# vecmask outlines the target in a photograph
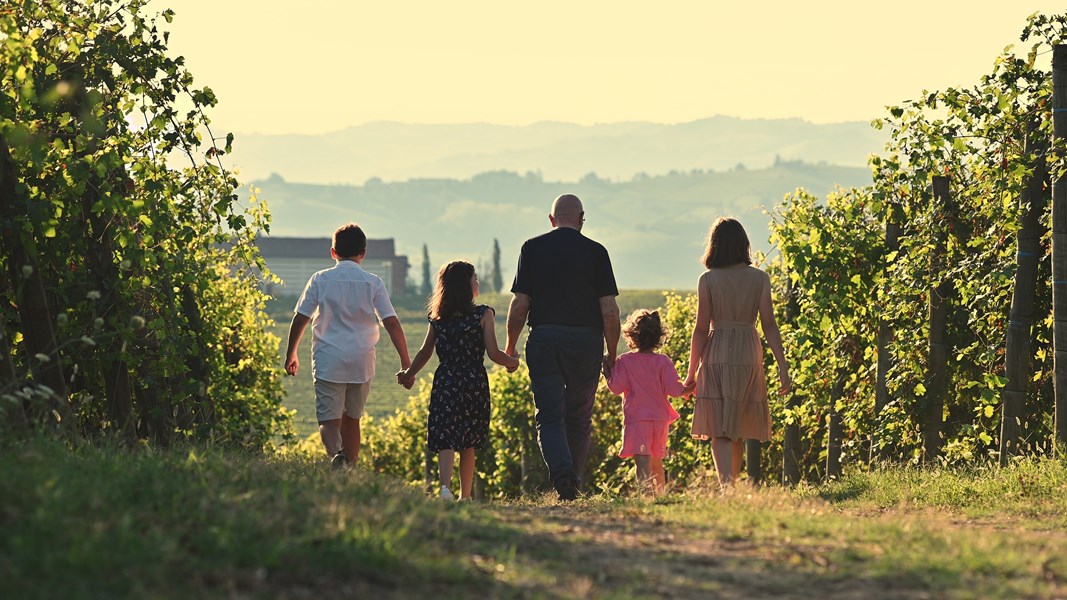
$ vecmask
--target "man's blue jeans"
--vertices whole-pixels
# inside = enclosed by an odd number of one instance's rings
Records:
[[[526,343],[526,356],[536,408],[535,416],[539,445],[553,484],[565,477],[581,477],[589,451],[592,410],[599,381],[603,351],[603,334],[593,328],[550,325],[538,325],[531,330]]]

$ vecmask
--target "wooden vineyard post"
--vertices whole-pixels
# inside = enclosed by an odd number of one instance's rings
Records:
[[[0,411],[4,416],[10,430],[20,432],[26,430],[29,426],[22,400],[12,395],[7,395],[9,391],[15,388],[18,380],[7,340],[6,332],[0,329],[0,388],[7,397],[0,399],[0,403],[6,404],[0,407]],[[4,278],[0,274],[0,283]]]
[[[891,364],[889,353],[889,347],[893,337],[892,322],[885,316],[886,310],[885,306],[880,306],[877,339],[877,365],[875,407],[874,412],[876,421],[890,401],[887,385],[887,374]],[[894,255],[899,252],[901,227],[899,220],[899,205],[892,203],[887,206],[886,212],[885,235],[885,251],[887,256]],[[889,453],[889,449],[877,439],[877,430],[872,438],[872,458],[885,458]],[[888,295],[887,284],[882,284],[883,302]]]
[[[1002,413],[999,460],[1001,465],[1005,465],[1010,457],[1019,453],[1022,434],[1021,422],[1026,402],[1026,389],[1031,377],[1031,336],[1041,239],[1045,233],[1041,220],[1046,204],[1044,185],[1047,174],[1045,160],[1043,155],[1045,144],[1035,141],[1035,131],[1031,128],[1024,143],[1027,154],[1037,153],[1038,157],[1026,186],[1019,196],[1019,204],[1023,211],[1022,226],[1018,234],[1017,264],[1005,343],[1005,371],[1007,382],[1002,392]]]
[[[95,177],[86,188],[82,201],[84,235],[88,248],[84,257],[89,270],[93,275],[95,288],[100,297],[99,303],[107,313],[124,312],[115,306],[122,295],[114,291],[120,280],[118,268],[114,260],[114,251],[108,229],[113,225],[93,208],[102,198],[103,182]],[[104,375],[104,388],[107,399],[109,415],[115,429],[127,443],[134,443],[136,437],[132,390],[128,366],[124,358],[126,343],[114,328],[109,328],[105,335],[111,339],[106,344],[104,352],[97,352]]]
[[[194,291],[189,287],[184,287],[181,291],[180,306],[188,322],[189,330],[194,337],[200,350],[187,356],[186,361],[190,376],[199,384],[199,389],[194,394],[195,403],[194,412],[196,423],[213,427],[217,422],[217,417],[212,400],[208,392],[209,365],[203,355],[207,350],[208,346],[203,342],[203,317]]]
[[[153,382],[153,374],[149,364],[153,359],[157,361],[160,354],[160,346],[159,339],[151,333],[152,329],[147,322],[135,339],[135,349],[144,356],[137,369],[137,376],[133,383],[141,418],[141,428],[140,435],[150,438],[163,447],[170,446],[175,427],[173,415],[173,407],[165,392],[162,396],[158,391],[171,389],[169,382]]]
[[[800,460],[801,452],[799,423],[795,422],[785,425],[783,444],[783,482],[788,485],[794,485],[800,482]],[[786,276],[786,310],[785,321],[791,324],[795,321],[798,311],[792,280],[787,271]],[[799,402],[795,392],[791,391],[788,396],[787,408],[791,410],[798,408]]]
[[[842,398],[847,377],[845,371],[836,373],[837,380],[831,392],[830,405],[827,421],[827,452],[825,476],[827,480],[836,479],[840,477],[842,473],[841,455],[842,451],[842,443],[844,435],[843,417],[837,406],[838,401]]]
[[[49,303],[41,273],[34,256],[12,228],[5,228],[0,242],[8,268],[10,285],[19,292],[17,305],[20,324],[35,380],[51,390],[52,401],[51,407],[59,417],[59,429],[72,436],[76,435],[66,380],[52,323],[54,318],[49,307]],[[24,213],[26,209],[25,201],[17,192],[17,173],[15,164],[4,137],[0,135],[0,216],[12,219]]]
[[[749,483],[753,485],[757,485],[761,484],[762,474],[761,453],[762,445],[760,441],[756,439],[747,439],[746,444],[745,457],[746,471]]]
[[[928,366],[923,429],[923,440],[924,460],[931,461],[940,456],[942,444],[941,438],[945,395],[948,389],[947,368],[947,320],[948,308],[947,297],[951,290],[951,284],[945,276],[946,232],[939,226],[936,231],[930,262],[930,281],[936,284],[929,292],[929,325]],[[950,201],[949,179],[943,176],[933,176],[933,197],[935,213],[940,215],[937,220],[943,222],[948,217]]]
[[[1055,444],[1058,449],[1067,442],[1067,179],[1060,177],[1053,183],[1052,204],[1052,248],[1054,377],[1055,415]],[[1053,117],[1055,138],[1062,142],[1067,136],[1067,45],[1056,45],[1053,52]]]

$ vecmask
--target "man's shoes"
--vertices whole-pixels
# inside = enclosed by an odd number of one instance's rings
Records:
[[[335,470],[343,470],[350,465],[346,455],[342,452],[336,453],[331,460],[331,467]]]
[[[440,489],[439,496],[442,500],[451,501],[455,500],[454,494],[450,490],[447,486],[442,485]]]
[[[567,475],[560,478],[553,484],[561,501],[572,501],[577,499],[579,491],[577,478],[571,475]]]

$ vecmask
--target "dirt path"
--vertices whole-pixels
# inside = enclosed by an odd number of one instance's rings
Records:
[[[790,545],[777,546],[744,539],[719,539],[698,528],[632,514],[606,514],[600,509],[549,506],[500,508],[501,516],[533,533],[517,551],[517,559],[545,563],[561,571],[562,596],[595,597],[603,595],[649,596],[679,598],[707,597],[730,598],[772,597],[811,598],[870,598],[872,590],[885,590],[888,581],[844,579],[833,576],[834,568],[819,548]],[[933,597],[918,590],[910,594],[901,589],[901,597],[924,598]]]
[[[1007,522],[981,522],[938,513],[835,511],[833,515],[812,513],[811,531],[803,521],[755,524],[748,530],[733,523],[720,523],[713,513],[702,523],[699,512],[675,515],[669,506],[636,507],[606,503],[544,504],[490,504],[485,508],[522,533],[509,550],[511,559],[496,562],[485,555],[473,558],[480,569],[495,573],[501,595],[523,597],[593,598],[608,597],[724,598],[964,598],[1019,597],[1018,590],[1028,597],[1067,598],[1067,587],[1057,571],[1059,563],[1034,564],[1024,570],[1006,564],[1006,572],[988,572],[997,557],[972,556],[968,547],[984,552],[982,539],[994,541],[988,551],[997,552],[999,536],[1010,536],[1017,544],[1043,547],[1052,557],[1067,547],[1064,533],[1056,531],[1029,531]],[[920,553],[937,552],[943,540],[959,540],[959,560],[949,555],[926,562]],[[907,558],[909,549],[893,546],[893,542],[916,546],[917,557]],[[836,533],[837,525],[815,526],[829,519],[844,529]],[[931,548],[919,548],[929,538]],[[800,529],[793,536],[789,527]]]

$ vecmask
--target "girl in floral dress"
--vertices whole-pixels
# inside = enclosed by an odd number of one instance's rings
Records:
[[[470,499],[475,463],[475,452],[486,444],[489,432],[490,404],[488,381],[483,361],[486,352],[492,361],[514,371],[519,365],[518,358],[507,355],[499,349],[494,329],[494,312],[491,307],[472,303],[479,291],[479,281],[472,264],[456,260],[443,266],[438,273],[436,287],[428,302],[429,325],[426,337],[409,368],[397,373],[398,381],[410,389],[419,370],[423,368],[436,350],[440,363],[434,374],[427,426],[428,449],[439,456],[440,497],[447,500],[456,498],[450,489],[456,452],[460,453],[460,500]]]

